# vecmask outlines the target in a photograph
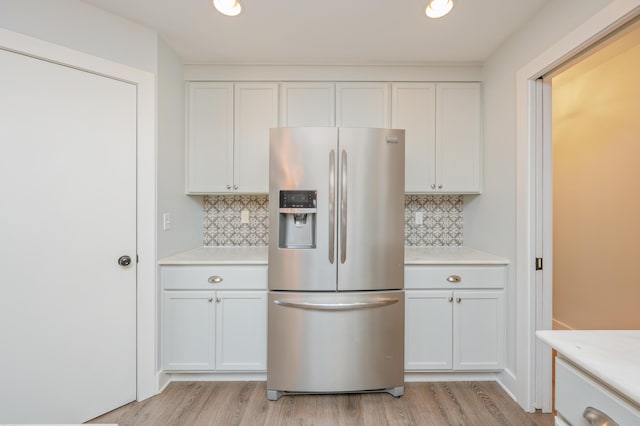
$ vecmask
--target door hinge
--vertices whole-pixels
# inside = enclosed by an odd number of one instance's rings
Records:
[[[536,271],[541,270],[543,270],[543,258],[536,258],[535,266]]]
[[[136,253],[136,264],[139,263],[139,257]]]

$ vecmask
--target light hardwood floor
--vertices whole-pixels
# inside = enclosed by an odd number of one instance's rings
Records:
[[[93,420],[88,423],[117,423],[121,425],[424,425],[553,425],[553,417],[549,414],[527,414],[494,382],[462,382],[406,383],[404,397],[396,398],[384,393],[327,395],[308,395],[286,396],[275,402],[266,400],[266,382],[173,382],[161,394],[142,402],[133,402]]]

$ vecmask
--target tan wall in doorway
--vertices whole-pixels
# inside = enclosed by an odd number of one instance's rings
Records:
[[[637,29],[552,79],[553,193],[553,318],[560,327],[579,329],[640,329],[640,30]]]

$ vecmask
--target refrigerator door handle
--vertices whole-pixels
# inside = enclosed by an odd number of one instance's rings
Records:
[[[342,150],[341,159],[341,234],[340,239],[341,247],[341,251],[340,255],[342,264],[344,264],[346,260],[347,242],[347,154],[345,150]]]
[[[335,222],[336,218],[335,205],[336,200],[335,189],[335,151],[331,150],[329,158],[329,260],[330,264],[334,264],[335,250]]]
[[[399,302],[399,298],[384,298],[369,302],[336,303],[321,303],[299,302],[295,302],[279,300],[274,300],[274,303],[279,306],[297,308],[307,310],[336,311],[377,308],[394,304]]]

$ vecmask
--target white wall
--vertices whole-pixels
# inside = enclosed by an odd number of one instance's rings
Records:
[[[155,31],[96,8],[77,0],[0,0],[0,27],[41,39],[156,74],[157,63],[157,35]]]
[[[202,227],[202,197],[185,196],[185,151],[184,147],[185,127],[184,100],[185,93],[182,61],[177,55],[162,39],[158,41],[158,72],[157,76],[158,112],[157,205],[158,225],[157,254],[159,258],[184,250],[202,245],[203,236]],[[171,214],[171,230],[163,231],[163,219],[162,214],[167,212]]]
[[[501,378],[502,382],[515,396],[521,404],[527,404],[518,382],[523,380],[528,370],[527,360],[517,359],[516,334],[517,321],[516,302],[518,287],[515,280],[516,272],[516,153],[516,73],[521,68],[608,4],[612,0],[564,0],[549,2],[519,31],[498,48],[485,63],[483,70],[484,94],[484,183],[482,196],[465,196],[465,209],[464,240],[466,245],[489,251],[512,259],[507,290],[507,350],[506,367],[508,371]]]

